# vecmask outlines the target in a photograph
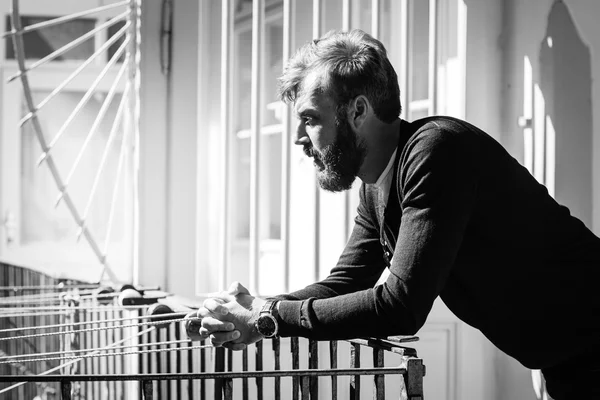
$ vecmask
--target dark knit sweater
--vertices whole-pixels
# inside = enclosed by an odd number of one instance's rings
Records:
[[[466,122],[446,117],[432,117],[410,123],[402,121],[393,181],[383,223],[377,219],[377,190],[373,185],[363,184],[360,191],[360,202],[353,232],[337,264],[326,279],[293,293],[280,296],[280,335],[285,336],[302,336],[317,339],[337,339],[368,336],[375,337],[415,334],[423,325],[435,299],[439,296],[458,318],[479,330],[499,348],[532,369],[554,365],[588,350],[600,347],[600,240],[553,198],[494,138]],[[391,272],[384,284],[373,287],[388,264]],[[394,256],[389,266],[390,252]]]

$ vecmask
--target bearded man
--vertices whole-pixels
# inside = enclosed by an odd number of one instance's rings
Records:
[[[321,340],[415,334],[423,325],[438,295],[455,315],[487,336],[497,347],[529,368],[543,370],[548,390],[554,399],[579,398],[600,398],[600,296],[600,239],[560,204],[491,136],[463,120],[438,116],[408,122],[399,118],[401,109],[397,77],[382,44],[362,31],[333,32],[302,47],[290,60],[280,80],[281,99],[293,104],[299,120],[295,140],[314,161],[320,186],[329,191],[347,190],[358,176],[362,182],[354,229],[338,262],[326,279],[295,292],[270,299],[255,298],[239,283],[218,298],[206,300],[197,315],[203,319],[197,337],[236,350],[269,336],[300,336]],[[375,285],[386,266],[390,272],[384,283]]]

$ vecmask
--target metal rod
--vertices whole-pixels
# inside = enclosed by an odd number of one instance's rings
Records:
[[[89,57],[61,83],[45,98],[36,106],[35,111],[27,113],[19,122],[19,126],[21,126],[29,120],[33,115],[35,113],[39,112],[52,98],[63,90],[66,86],[69,83],[76,77],[94,60],[101,54],[105,52],[109,47],[125,34],[130,25],[130,21],[127,21],[125,25],[100,47],[93,55]]]
[[[89,143],[96,133],[107,112],[109,107],[111,104],[118,87],[119,83],[127,68],[127,64],[123,63],[105,98],[99,111],[88,133],[85,138],[73,163],[64,183],[65,183],[65,189],[69,184]],[[81,222],[85,224],[85,214]],[[61,191],[59,199],[60,200],[64,191]],[[129,80],[127,83],[127,89],[129,86]]]
[[[11,76],[7,79],[8,83],[19,77],[51,61],[70,50],[89,39],[93,37],[99,32],[126,18],[129,13],[129,10],[119,15],[102,24],[67,44],[58,49],[39,60],[33,63],[30,67],[21,69],[18,73]],[[23,40],[21,36],[19,40]]]
[[[222,0],[221,45],[221,113],[220,118],[222,127],[221,144],[221,154],[222,160],[221,175],[221,188],[220,193],[222,197],[220,215],[220,223],[221,233],[219,243],[219,253],[221,258],[218,271],[218,283],[223,289],[227,288],[228,283],[229,261],[230,246],[229,245],[229,208],[230,168],[231,127],[232,95],[232,69],[233,59],[232,55],[233,47],[233,23],[234,19],[233,10],[234,8],[231,0]]]
[[[345,31],[349,31],[351,26],[351,0],[343,0],[342,7],[342,30]]]
[[[371,33],[374,38],[379,39],[381,34],[380,27],[381,0],[372,0],[371,6]]]
[[[264,0],[253,0],[252,29],[252,73],[251,96],[251,130],[250,153],[250,278],[250,291],[258,294],[258,277],[260,250],[260,161],[261,126],[262,98],[261,94],[262,84],[263,56],[264,8]]]
[[[76,13],[71,14],[27,26],[19,30],[13,30],[5,32],[2,36],[3,39],[13,35],[19,34],[23,34],[37,30],[49,27],[90,15],[108,10],[129,4],[130,0],[126,0],[120,2],[95,8]]]
[[[314,264],[313,277],[314,281],[318,281],[320,274],[320,225],[321,221],[320,214],[321,203],[320,198],[320,189],[318,183],[315,181],[314,192],[315,209],[314,232]],[[321,14],[321,0],[313,0],[312,31],[313,39],[318,39],[321,35],[322,31]]]
[[[42,147],[42,154],[38,160],[38,166],[49,157],[50,153],[58,141],[74,119],[87,103],[95,92],[95,90],[101,81],[111,68],[117,61],[126,48],[128,40],[126,39],[112,57],[89,87],[84,95],[80,100],[71,113],[63,123],[56,134],[46,147],[45,143]],[[61,184],[59,188],[59,189],[65,185]],[[35,115],[35,111],[33,111],[34,117]]]
[[[282,257],[284,272],[284,292],[289,292],[290,282],[290,200],[291,185],[290,183],[291,175],[291,148],[292,122],[290,104],[282,104],[282,124],[283,128],[282,137],[282,170],[281,209],[281,231]],[[284,65],[290,58],[293,45],[293,7],[296,5],[291,2],[294,0],[284,0],[283,5],[283,42],[282,57]]]
[[[288,370],[213,372],[195,373],[162,373],[140,374],[101,374],[79,375],[72,376],[66,375],[40,375],[30,376],[0,375],[0,381],[9,382],[18,382],[22,381],[33,382],[60,382],[63,380],[71,380],[75,377],[77,381],[105,381],[109,380],[122,381],[137,381],[142,377],[148,380],[156,380],[163,381],[181,379],[199,379],[203,380],[216,379],[268,378],[281,377],[303,377],[351,376],[362,375],[366,376],[381,375],[406,374],[406,367],[383,367],[381,368],[354,368],[332,369],[298,369]]]
[[[121,125],[123,113],[127,103],[128,97],[128,93],[130,89],[129,80],[124,91],[114,120],[99,165],[90,192],[86,206],[83,213],[83,220],[85,221],[90,208],[102,173],[106,164],[111,145],[118,129]]]
[[[437,0],[429,0],[429,45],[428,82],[428,96],[430,104],[429,110],[429,115],[433,115],[436,113],[437,73]]]

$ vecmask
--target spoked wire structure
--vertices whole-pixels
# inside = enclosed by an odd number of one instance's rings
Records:
[[[8,78],[9,82],[19,80],[23,89],[24,115],[20,121],[20,127],[30,125],[28,129],[33,131],[41,150],[38,161],[38,167],[48,169],[57,189],[56,207],[63,204],[71,215],[77,231],[73,241],[85,238],[102,269],[99,281],[120,282],[111,263],[111,245],[115,222],[121,223],[118,214],[121,209],[131,211],[130,233],[132,238],[127,249],[133,259],[136,220],[135,213],[136,202],[135,177],[138,136],[140,13],[141,0],[115,1],[102,6],[27,25],[28,19],[21,15],[19,0],[13,0],[11,16],[12,29],[3,36],[12,39],[18,72]],[[76,21],[93,18],[95,14],[111,17],[105,20],[98,18],[94,28],[38,59],[30,61],[27,56],[26,37]],[[33,93],[31,77],[46,66],[91,41],[95,43],[94,52],[74,65],[65,79],[55,82],[55,87],[41,99]],[[50,127],[41,120],[40,115],[63,94],[67,93],[82,74],[96,74],[81,98],[68,104],[71,108],[58,126]],[[99,103],[99,108],[91,117],[89,111],[82,118],[83,111],[91,99]],[[92,158],[95,162],[91,173],[87,173],[83,190],[77,175],[85,167],[89,171]],[[56,149],[67,143],[70,152]],[[83,118],[88,122],[85,131],[79,121]],[[73,141],[69,136],[77,135],[77,140]],[[98,206],[100,196],[103,206]],[[89,155],[93,146],[94,156]],[[72,149],[75,142],[79,148]]]

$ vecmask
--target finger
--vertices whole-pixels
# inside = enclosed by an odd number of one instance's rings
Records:
[[[223,343],[222,346],[229,349],[233,351],[238,351],[243,350],[247,348],[247,345],[243,343],[238,343],[226,342],[228,343]]]
[[[202,328],[200,328],[206,330],[210,334],[217,332],[230,332],[234,330],[234,324],[230,322],[224,321],[209,317],[203,319],[201,324]]]
[[[212,334],[210,336],[211,343],[215,346],[220,346],[224,344],[225,343],[230,342],[239,338],[240,336],[240,332],[236,330],[232,331],[224,332],[215,332]]]
[[[204,301],[203,306],[206,309],[210,312],[216,315],[227,315],[228,313],[228,309],[222,304],[226,303],[221,299],[215,298],[209,298]]]
[[[240,282],[236,281],[229,286],[228,293],[232,295],[245,294],[249,295],[250,293],[247,288],[244,287]]]

